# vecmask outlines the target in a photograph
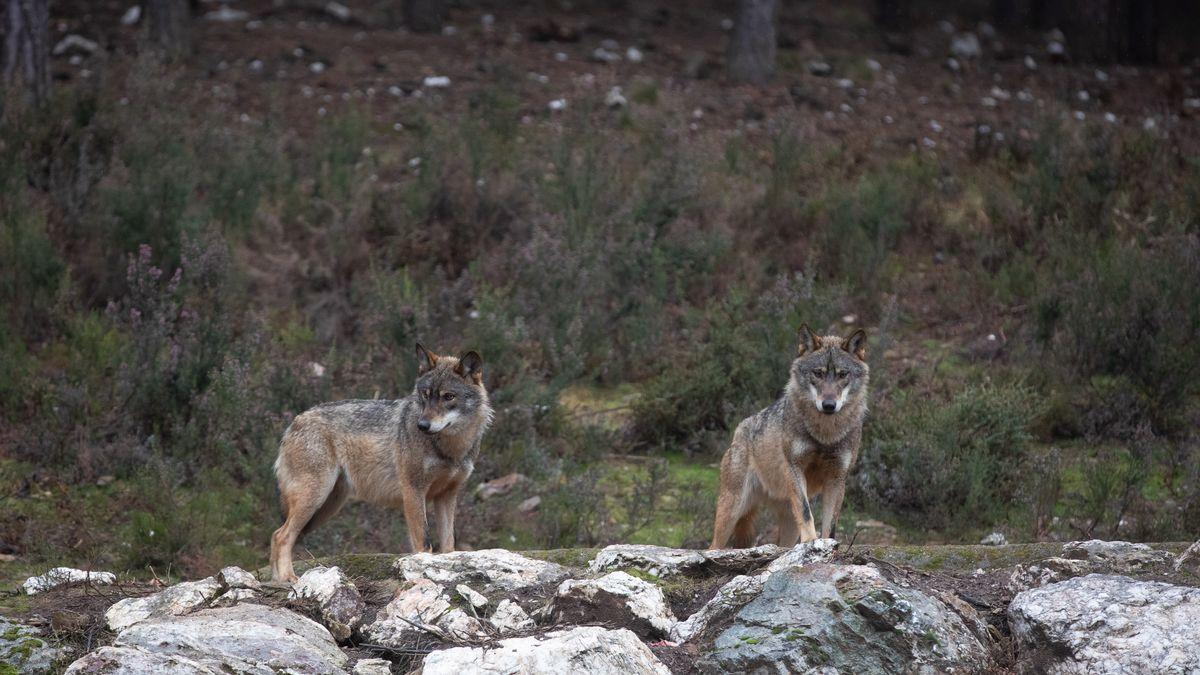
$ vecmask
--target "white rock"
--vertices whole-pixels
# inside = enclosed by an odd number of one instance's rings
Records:
[[[204,14],[205,20],[220,22],[237,22],[249,19],[249,13],[241,10],[235,10],[226,5],[222,5],[218,10]]]
[[[187,616],[158,618],[144,621],[122,631],[113,644],[117,647],[133,647],[162,655],[184,657],[221,673],[267,674],[272,673],[343,674],[348,657],[338,648],[331,634],[321,625],[289,610],[254,604],[245,604],[227,608],[203,610]]]
[[[70,34],[61,39],[54,47],[52,51],[52,55],[59,56],[72,51],[89,55],[94,53],[99,49],[99,45],[94,41],[77,34]]]
[[[105,646],[87,654],[70,665],[63,675],[89,675],[102,672],[106,675],[143,675],[152,673],[156,675],[225,675],[219,670],[183,656],[168,654],[162,654],[136,647]]]
[[[446,88],[451,85],[451,81],[449,77],[445,76],[428,76],[423,79],[423,86],[427,88]]]
[[[506,598],[501,601],[492,615],[489,619],[490,623],[503,635],[525,630],[531,629],[535,626],[534,622],[520,605]]]
[[[1122,541],[1089,540],[1070,542],[1063,545],[1063,557],[1072,559],[1083,560],[1105,567],[1108,571],[1119,572],[1137,571],[1146,567],[1166,563],[1174,557],[1168,552],[1154,549],[1147,544]]]
[[[127,26],[131,26],[137,24],[141,17],[141,5],[133,5],[126,10],[123,14],[121,20],[122,25]]]
[[[1007,545],[1008,543],[1007,539],[1003,533],[998,531],[995,531],[982,538],[979,544],[993,546],[1000,546]],[[989,339],[995,340],[995,336],[989,335]]]
[[[391,662],[380,658],[367,658],[358,660],[355,664],[352,671],[352,675],[392,675]]]
[[[807,61],[806,67],[809,72],[810,73],[817,76],[829,76],[832,72],[832,66],[826,62],[815,60]]]
[[[210,607],[230,607],[249,600],[252,600],[258,597],[257,592],[251,589],[241,588],[235,588],[227,591],[220,595],[210,603]]]
[[[967,59],[976,59],[982,56],[982,48],[978,37],[972,32],[966,32],[955,35],[951,40],[950,49],[951,53],[960,58]]]
[[[1035,59],[1029,55],[1025,55],[1023,63],[1026,68],[1031,71],[1036,71],[1038,67]]]
[[[643,53],[637,48],[633,46],[629,46],[626,51],[625,58],[632,63],[641,63],[644,59]]]
[[[592,53],[592,59],[598,62],[607,63],[614,63],[621,60],[621,56],[614,51],[611,51],[603,47],[597,47]]]
[[[470,639],[482,635],[482,624],[461,609],[453,608],[441,585],[427,579],[419,579],[410,586],[399,591],[390,603],[381,610],[373,623],[363,627],[362,631],[372,642],[386,646],[401,647],[412,642],[415,637],[448,636],[458,639]]]
[[[1173,564],[1173,569],[1177,572],[1181,570],[1185,564],[1194,565],[1200,563],[1200,541],[1197,541],[1187,548],[1187,549],[1177,556]]]
[[[554,112],[559,112],[565,110],[567,106],[567,100],[562,98],[551,100],[548,104],[548,109]]]
[[[111,630],[119,631],[152,618],[156,618],[182,615],[202,607],[219,594],[222,588],[213,576],[199,581],[179,583],[155,594],[139,598],[127,598],[114,603],[105,613],[106,622]]]
[[[605,100],[605,105],[610,108],[622,108],[627,106],[627,100],[622,91],[622,88],[618,86],[614,86],[606,95]]]
[[[422,578],[446,584],[468,583],[477,586],[483,583],[485,595],[497,591],[511,591],[531,586],[556,584],[569,575],[568,571],[560,565],[550,562],[531,559],[510,551],[501,549],[488,549],[477,551],[459,551],[442,554],[418,553],[400,558],[395,564],[397,571],[407,580],[414,581]]]
[[[731,614],[756,596],[761,592],[768,574],[760,574],[753,576],[739,575],[722,586],[714,597],[688,618],[675,624],[670,631],[670,640],[677,642],[686,642],[701,634],[715,618]]]
[[[65,567],[56,567],[39,576],[29,577],[22,585],[23,591],[28,595],[33,595],[64,584],[68,584],[85,582],[98,585],[110,585],[116,581],[116,575],[110,572],[104,572],[88,571]]]
[[[557,621],[564,623],[580,623],[597,616],[616,621],[642,635],[661,638],[666,636],[676,621],[659,587],[620,571],[608,574],[598,579],[569,579],[560,584],[551,608],[551,613]]]
[[[456,591],[476,609],[482,609],[488,605],[488,599],[484,596],[465,584],[457,584]]]
[[[1070,578],[1085,575],[1091,571],[1091,567],[1086,561],[1074,560],[1058,557],[1052,557],[1038,562],[1017,565],[1013,570],[1007,584],[1009,591],[1015,594],[1029,589],[1043,586]]]
[[[1023,662],[1036,659],[1044,673],[1192,673],[1200,670],[1200,589],[1155,582],[1137,581],[1127,577],[1093,574],[1022,592],[1014,598],[1008,609],[1009,622]]]
[[[787,568],[804,566],[824,561],[835,552],[838,546],[837,540],[827,538],[797,544],[777,558],[766,568],[765,573],[770,574]]]
[[[260,584],[256,578],[251,573],[236,566],[229,566],[222,569],[218,574],[216,578],[223,588],[228,589],[260,589]]]
[[[504,639],[492,648],[475,648],[461,647],[433,652],[426,657],[421,671],[423,675],[461,675],[465,673],[503,673],[507,675],[531,675],[547,673],[587,673],[591,675],[638,675],[642,674],[669,675],[669,669],[659,661],[634,633],[625,629],[609,630],[600,627],[588,626],[552,632],[542,636]]]
[[[593,572],[601,572],[621,568],[634,568],[643,570],[658,569],[658,576],[665,577],[702,567],[707,559],[698,551],[650,545],[618,544],[608,546],[601,550],[589,564],[589,569]]]
[[[351,10],[346,6],[338,2],[330,1],[325,4],[324,9],[326,13],[343,22],[349,21],[352,17]]]
[[[294,584],[289,594],[289,601],[305,601],[314,603],[319,611],[322,622],[338,640],[347,640],[361,621],[364,609],[364,603],[356,587],[337,566],[327,568],[317,567],[306,571]]]

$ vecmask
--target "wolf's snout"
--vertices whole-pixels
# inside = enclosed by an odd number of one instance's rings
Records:
[[[420,419],[417,424],[419,430],[426,433],[430,432],[431,424],[429,420],[425,419]]]
[[[821,411],[827,414],[831,414],[837,411],[837,405],[836,401],[827,399],[822,401],[821,406]]]

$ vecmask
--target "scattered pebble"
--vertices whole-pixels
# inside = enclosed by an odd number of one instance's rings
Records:
[[[1036,71],[1038,67],[1037,63],[1033,57],[1027,54],[1024,58],[1024,65],[1028,70],[1032,71]]]
[[[940,123],[935,120],[931,120],[929,123],[929,127],[933,132],[938,133],[943,132],[943,127]]]
[[[549,110],[555,112],[559,112],[565,110],[567,106],[567,101],[563,98],[558,98],[550,101],[548,105]]]
[[[817,60],[807,61],[806,67],[809,73],[818,76],[829,76],[832,72],[832,66],[826,62]]]
[[[451,84],[450,78],[446,76],[428,76],[423,79],[423,86],[427,88],[448,88]]]
[[[628,102],[622,91],[621,86],[613,86],[605,97],[605,105],[610,108],[622,108],[627,106]]]
[[[126,10],[123,14],[121,20],[122,25],[127,26],[132,26],[138,23],[141,17],[141,5],[133,5]]]
[[[632,63],[640,63],[643,61],[644,57],[643,53],[637,47],[630,46],[626,51],[625,58]]]
[[[204,14],[204,19],[217,22],[234,22],[245,21],[249,19],[249,13],[245,11],[233,9],[226,5],[222,5],[218,10]]]

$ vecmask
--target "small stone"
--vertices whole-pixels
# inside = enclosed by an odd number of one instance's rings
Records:
[[[96,585],[109,585],[115,583],[116,575],[110,572],[104,572],[88,571],[65,567],[56,567],[42,575],[27,578],[22,585],[22,590],[28,595],[32,595],[49,590],[61,585],[80,583],[88,583]]]
[[[138,23],[141,17],[141,5],[133,5],[126,10],[123,14],[121,20],[122,25],[127,26],[132,26]]]
[[[565,98],[560,98],[552,100],[548,103],[548,107],[550,111],[555,112],[561,112],[567,108],[567,102]]]
[[[534,513],[540,506],[541,500],[540,496],[535,495],[521,502],[518,506],[518,511],[525,514]]]
[[[422,82],[424,87],[433,89],[436,88],[448,88],[451,84],[450,78],[446,76],[426,76]]]
[[[482,609],[488,605],[488,600],[486,597],[464,584],[458,584],[455,590],[477,610]]]
[[[488,621],[503,635],[534,628],[535,623],[520,605],[508,599],[502,599]]]
[[[631,46],[626,49],[625,59],[632,63],[640,63],[643,61],[644,57],[643,53],[637,47]]]
[[[391,675],[392,671],[391,666],[391,662],[380,658],[367,658],[358,660],[355,664],[352,671],[352,675]]]
[[[238,22],[248,20],[250,16],[248,12],[240,10],[233,9],[226,5],[222,5],[218,10],[204,14],[204,19],[209,21],[220,22]]]
[[[995,531],[984,537],[979,543],[983,545],[994,546],[1000,546],[1007,545],[1008,542],[1004,534],[998,531]],[[995,341],[996,337],[994,334],[988,336],[990,341]]]
[[[832,74],[832,66],[825,61],[812,60],[807,62],[806,66],[809,73],[818,76],[828,76]]]

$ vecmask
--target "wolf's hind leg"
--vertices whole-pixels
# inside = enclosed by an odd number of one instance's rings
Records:
[[[716,514],[714,522],[714,533],[710,549],[719,549],[724,548],[733,534],[740,515],[737,510],[740,506],[740,495],[729,490],[723,486],[718,496]]]
[[[323,476],[290,477],[285,481],[280,482],[281,494],[285,508],[286,519],[282,526],[273,533],[271,541],[271,556],[272,580],[280,582],[289,582],[297,580],[292,563],[294,546],[305,527],[331,496],[337,482],[338,474],[334,468]]]
[[[339,472],[338,476],[333,488],[325,500],[304,526],[301,532],[301,536],[306,535],[324,523],[337,513],[344,504],[349,496],[349,484],[344,474]]]
[[[790,502],[786,501],[777,501],[772,503],[772,509],[778,522],[778,535],[777,546],[788,548],[795,546],[798,540],[799,534],[795,519],[793,518],[790,507]]]
[[[733,544],[734,548],[748,548],[754,545],[755,533],[754,522],[758,511],[754,508],[751,508],[737,520],[733,530]]]

